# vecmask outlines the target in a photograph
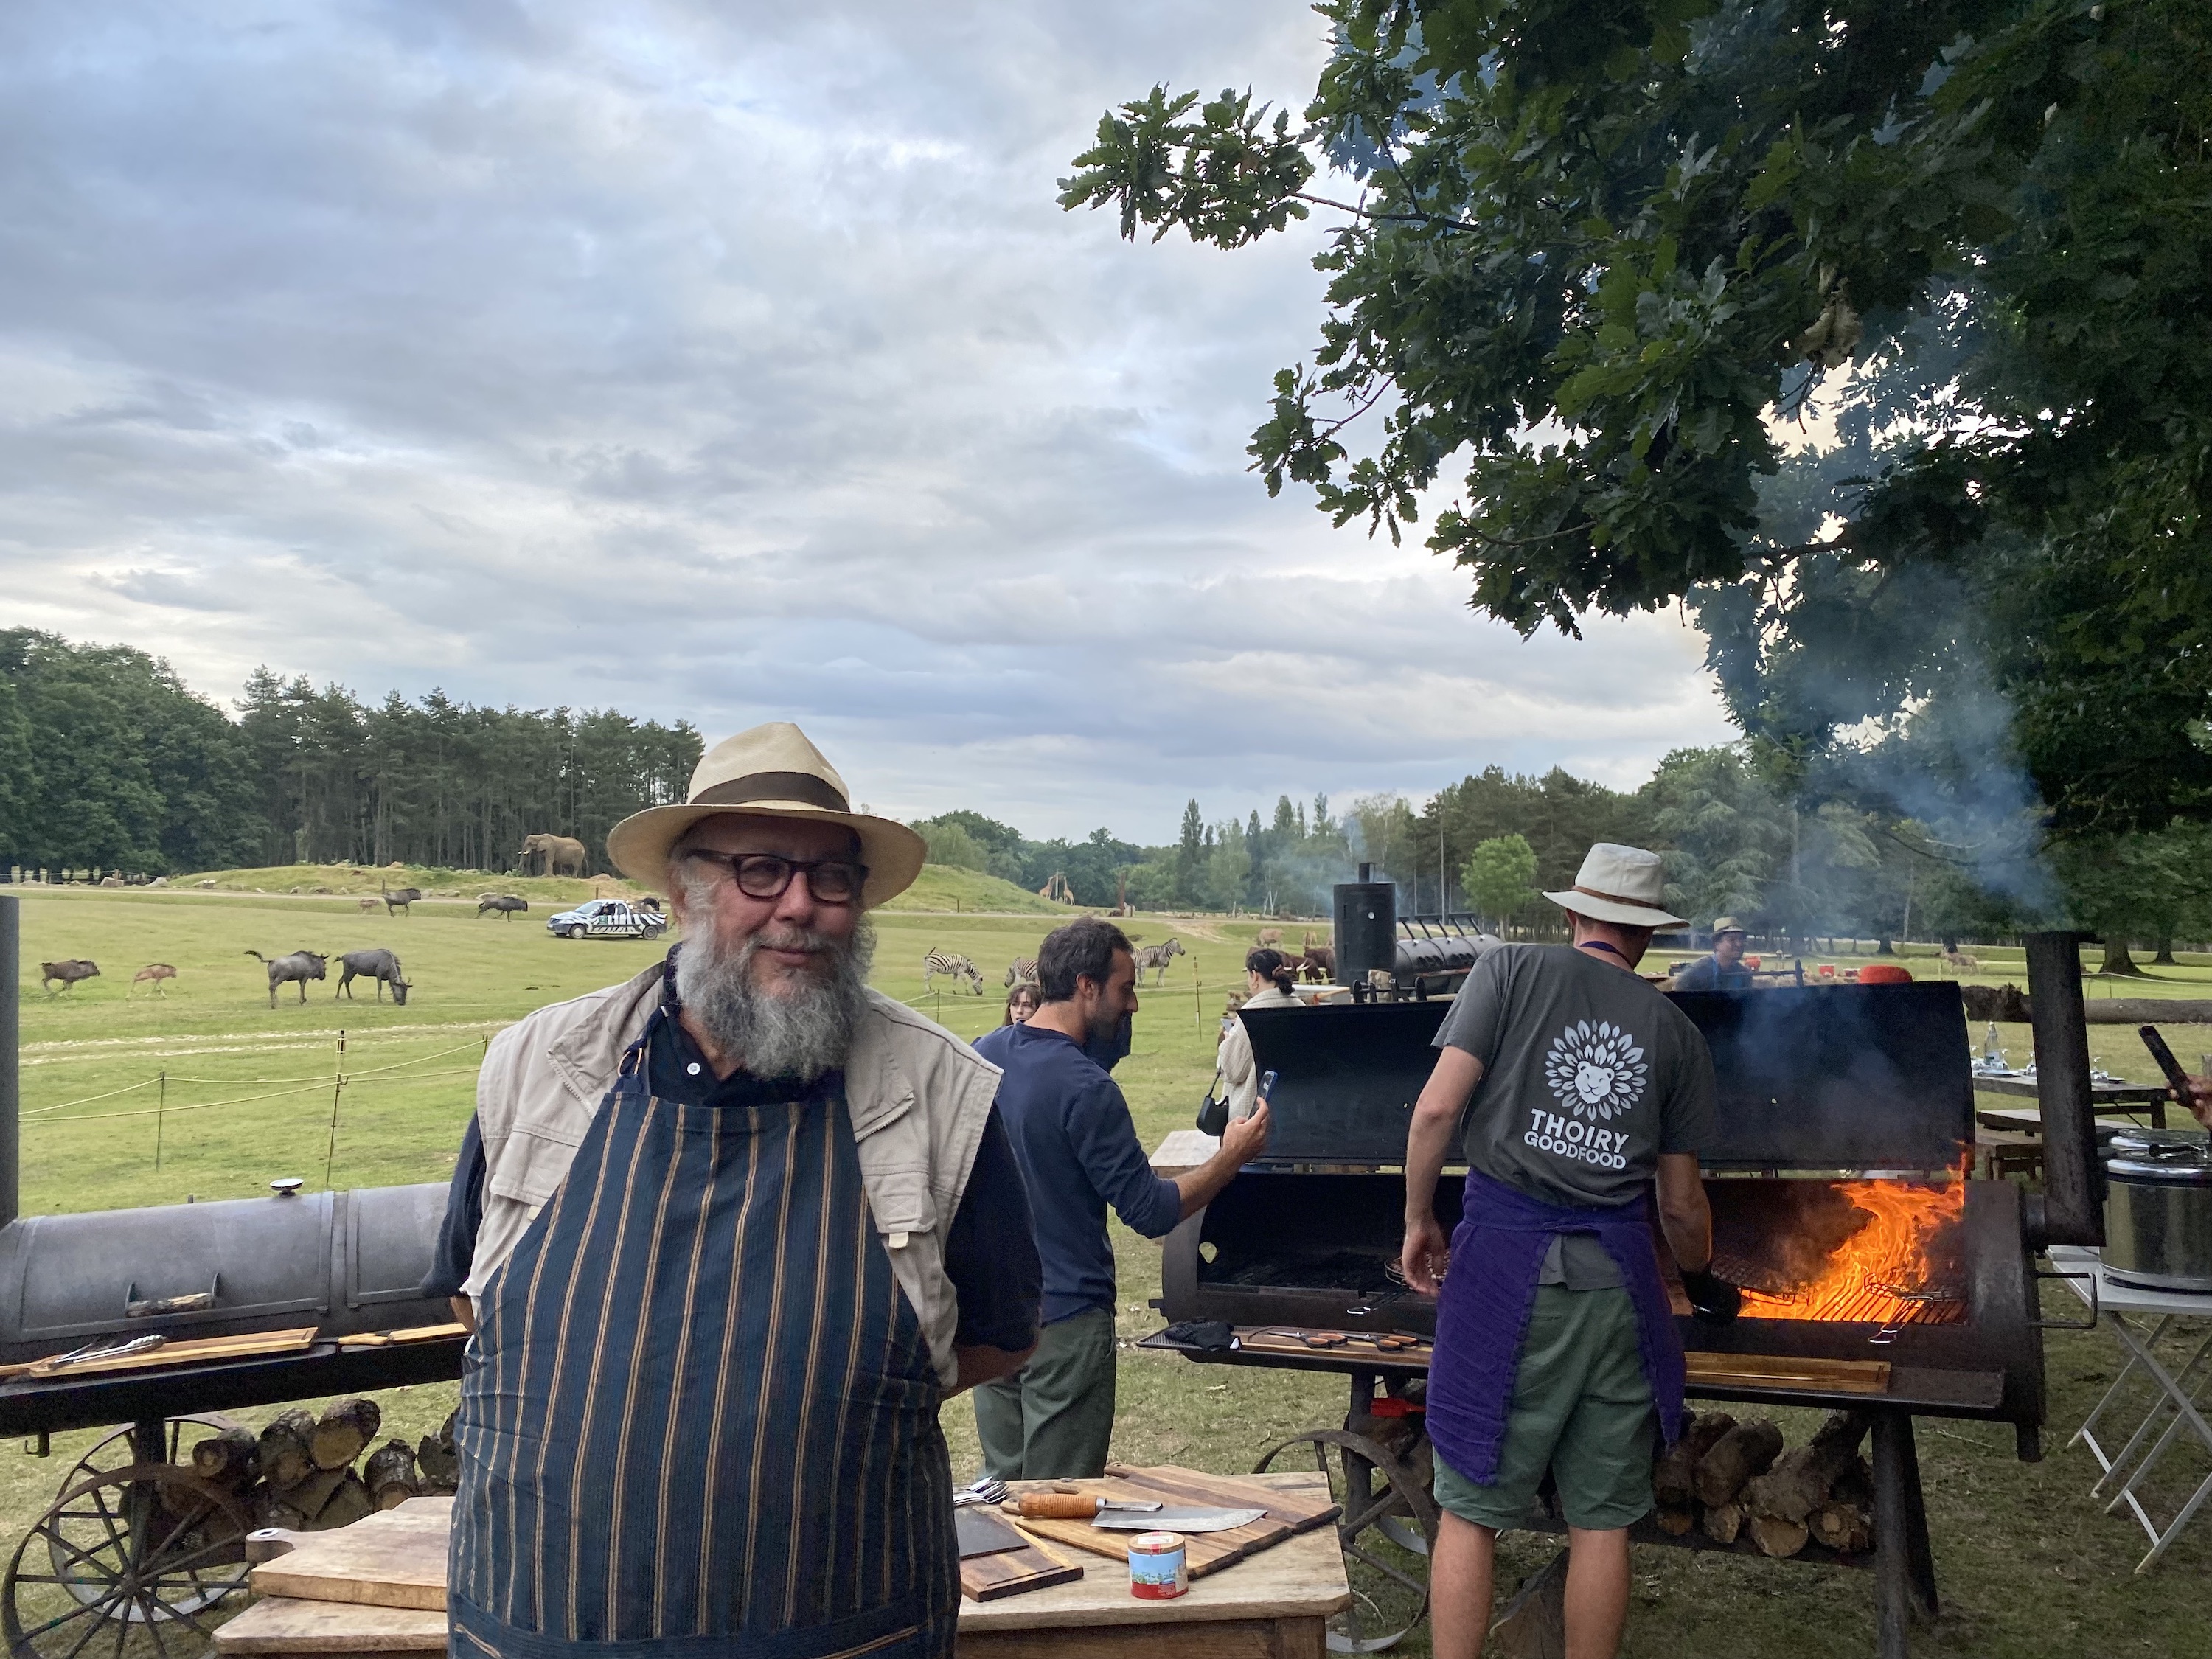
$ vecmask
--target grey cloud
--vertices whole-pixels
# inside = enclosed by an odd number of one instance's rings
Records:
[[[1316,788],[1424,790],[1489,762],[1633,781],[1667,747],[1728,735],[1688,638],[1670,617],[1596,625],[1589,644],[1516,638],[1465,613],[1463,584],[1426,556],[1332,531],[1302,500],[1268,501],[1242,453],[1274,368],[1309,353],[1319,309],[1318,228],[1241,253],[1121,244],[1105,217],[1060,214],[1052,196],[1103,107],[1161,80],[1298,100],[1320,62],[1320,24],[1306,11],[1231,4],[635,4],[382,3],[343,9],[142,2],[99,9],[32,3],[0,10],[0,556],[24,617],[85,638],[130,637],[222,699],[258,661],[356,685],[526,702],[615,705],[723,730],[772,714],[805,720],[872,801],[907,812],[969,803],[1041,831],[1165,836],[1187,794],[1220,813]]]

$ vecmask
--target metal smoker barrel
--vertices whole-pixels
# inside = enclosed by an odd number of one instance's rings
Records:
[[[1336,885],[1334,890],[1334,941],[1337,982],[1357,987],[1367,984],[1370,971],[1379,969],[1395,978],[1397,963],[1395,888],[1392,883],[1371,881],[1371,865],[1360,864],[1358,882]]]

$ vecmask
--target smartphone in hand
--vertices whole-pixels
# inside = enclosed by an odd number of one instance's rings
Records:
[[[2188,1075],[2154,1025],[2146,1024],[2139,1028],[2139,1036],[2166,1078],[2168,1085],[2179,1092],[2185,1102],[2190,1099]]]

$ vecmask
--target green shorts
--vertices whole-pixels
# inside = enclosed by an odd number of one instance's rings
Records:
[[[1499,1531],[1526,1526],[1547,1467],[1553,1474],[1567,1524],[1585,1530],[1626,1528],[1651,1510],[1656,1417],[1640,1358],[1635,1310],[1626,1291],[1618,1288],[1578,1291],[1552,1285],[1540,1286],[1518,1365],[1496,1481],[1478,1485],[1436,1457],[1434,1493],[1439,1506],[1462,1519]]]

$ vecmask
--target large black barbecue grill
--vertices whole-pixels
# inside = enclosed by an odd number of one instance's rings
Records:
[[[2046,1200],[2006,1182],[1966,1179],[1974,1107],[1963,1009],[1955,985],[1919,982],[1675,995],[1711,1047],[1718,1084],[1721,1135],[1705,1158],[1719,1269],[1756,1293],[1731,1326],[1695,1322],[1677,1288],[1677,1310],[1697,1398],[1864,1411],[1873,1417],[1877,1621],[1884,1655],[1902,1654],[1908,1607],[1932,1617],[1937,1607],[1911,1430],[1916,1414],[2010,1423],[2023,1461],[2039,1458],[2045,1390],[2034,1254],[2044,1243],[2094,1237],[2099,1222],[2087,1113],[2087,1064],[2075,941],[2056,934],[2030,941],[2051,1168]],[[1375,1555],[1377,1539],[1416,1550],[1434,1519],[1423,1477],[1425,1443],[1405,1439],[1425,1370],[1425,1349],[1394,1352],[1398,1340],[1433,1334],[1436,1304],[1399,1279],[1406,1131],[1447,1003],[1417,1000],[1246,1012],[1257,1067],[1277,1071],[1268,1153],[1165,1241],[1161,1308],[1170,1322],[1222,1322],[1256,1339],[1210,1352],[1159,1334],[1146,1342],[1199,1360],[1347,1373],[1353,1390],[1346,1427],[1307,1435],[1347,1488],[1346,1552]],[[1912,1248],[1893,1261],[1872,1260],[1870,1213],[1905,1214]],[[1887,1361],[1879,1394],[1818,1383],[1832,1362]],[[1447,1170],[1437,1198],[1446,1231],[1458,1221],[1462,1178]],[[1404,1578],[1403,1554],[1376,1571]],[[1393,1639],[1368,1623],[1370,1644]],[[1699,1543],[1650,1531],[1652,1541]],[[1838,1559],[1814,1547],[1802,1559]]]
[[[452,1379],[460,1375],[463,1340],[458,1334],[421,1334],[452,1322],[450,1308],[416,1289],[428,1271],[447,1188],[433,1184],[28,1218],[19,1215],[17,1004],[21,978],[15,899],[0,896],[0,1364],[14,1365],[153,1335],[169,1346],[313,1328],[312,1338],[285,1351],[78,1376],[64,1366],[48,1376],[0,1381],[0,1434],[45,1442],[55,1431],[125,1424],[70,1469],[54,1505],[15,1548],[0,1587],[0,1629],[22,1659],[133,1654],[176,1659],[206,1648],[205,1615],[244,1586],[243,1533],[252,1522],[235,1496],[178,1466],[191,1439],[222,1425],[222,1410]]]

